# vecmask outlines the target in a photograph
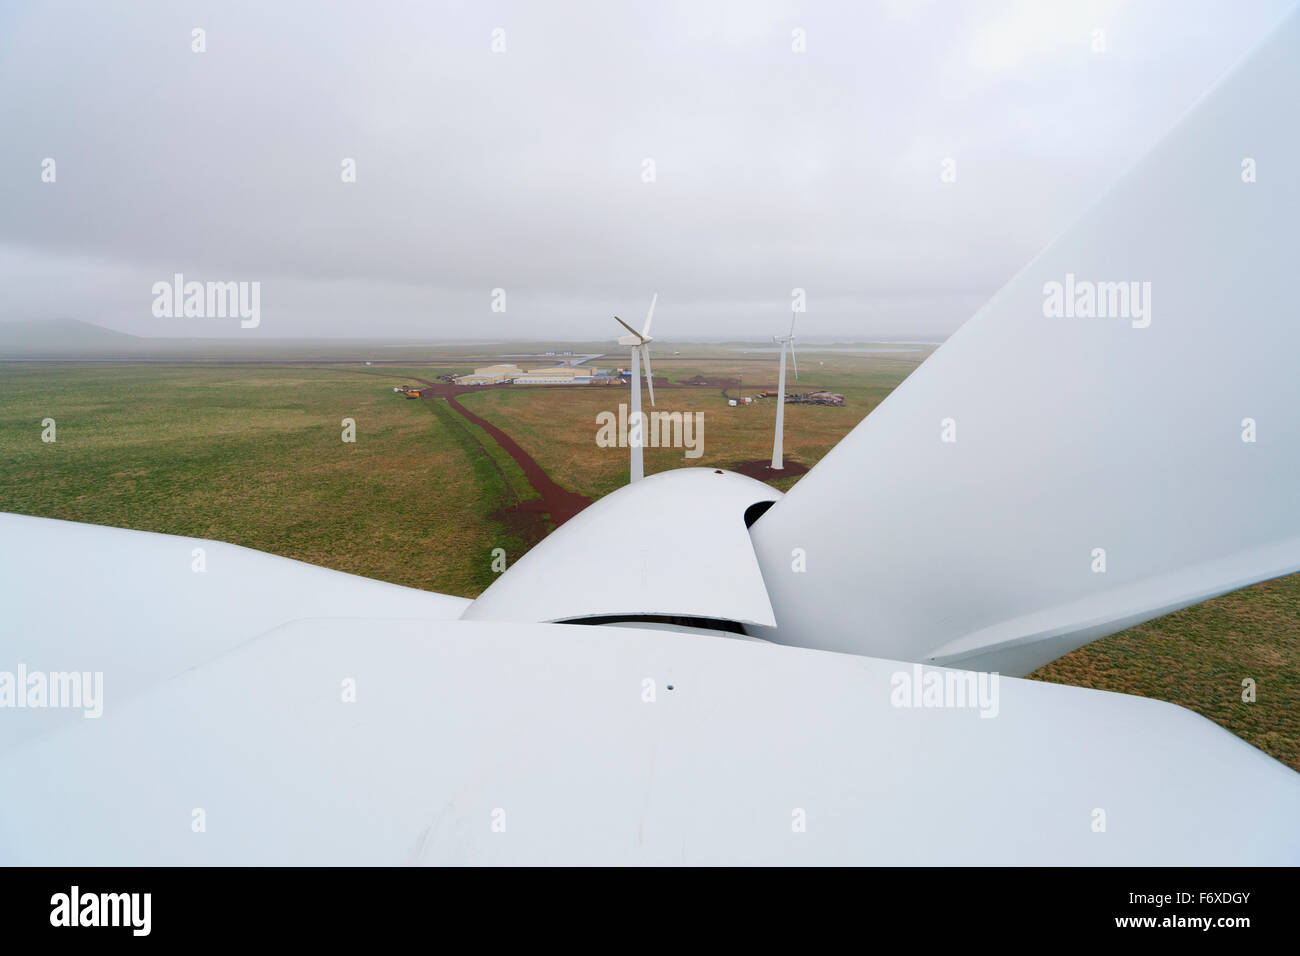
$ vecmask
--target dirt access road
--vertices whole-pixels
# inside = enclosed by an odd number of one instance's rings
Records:
[[[488,433],[498,444],[520,467],[529,483],[540,496],[542,509],[549,514],[552,523],[558,527],[592,503],[591,499],[565,489],[550,478],[546,471],[503,430],[465,408],[456,398],[460,394],[482,389],[477,387],[432,382],[418,378],[414,378],[427,387],[420,390],[421,397],[428,399],[445,399],[455,411]],[[526,507],[532,502],[525,502],[520,509],[534,510]]]

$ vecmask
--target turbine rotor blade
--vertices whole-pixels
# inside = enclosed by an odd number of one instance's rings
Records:
[[[638,332],[619,317],[615,316],[615,320],[630,332],[643,341],[644,337],[642,333]]]
[[[750,528],[779,628],[752,636],[823,650],[1022,675],[1099,638],[1251,583],[1300,571],[1300,509],[1296,509],[1294,476],[1300,469],[1300,382],[1293,367],[1300,348],[1291,265],[1283,255],[1300,219],[1300,190],[1278,188],[1264,201],[1243,202],[1240,177],[1226,174],[1212,144],[1248,142],[1263,155],[1300,156],[1300,124],[1277,121],[1295,114],[1294,90],[1300,85],[1300,15],[1295,14],[1192,108],[1169,134],[1066,232],[1058,236]],[[1112,289],[1106,308],[1071,309],[1077,275],[1081,290]],[[794,546],[819,555],[817,574],[785,574]],[[1151,290],[1164,290],[1163,314],[1152,317]],[[1266,446],[1262,437],[1266,420],[1279,430]]]
[[[657,302],[657,293],[655,293],[652,299],[651,305],[649,309],[641,337],[644,339],[649,337],[650,329],[655,306]]]
[[[795,382],[798,378],[797,357],[795,353],[794,344],[793,340],[790,341],[790,353],[793,365]]]

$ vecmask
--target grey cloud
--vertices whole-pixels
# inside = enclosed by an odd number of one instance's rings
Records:
[[[0,16],[0,273],[7,291],[0,320],[62,314],[146,334],[217,334],[221,330],[151,318],[149,285],[180,271],[190,278],[261,280],[265,335],[505,335],[604,336],[611,310],[636,313],[659,290],[661,335],[759,335],[788,312],[791,287],[808,289],[807,332],[850,337],[951,331],[1028,257],[1078,214],[1291,5],[1283,2],[1060,5],[1066,12],[1046,21],[1026,3],[771,3],[265,4],[223,3],[13,3]],[[1083,25],[1099,20],[1112,48],[1092,55]],[[938,163],[947,155],[958,160],[958,183],[941,184]],[[57,159],[58,183],[40,183],[40,160]],[[488,311],[494,287],[508,290],[509,312]],[[207,29],[207,53],[190,52],[190,29]],[[358,182],[340,183],[342,158],[356,158]],[[808,53],[790,52],[793,28],[807,29]],[[492,28],[506,29],[507,53],[489,51]],[[641,161],[655,159],[657,182],[641,182]]]

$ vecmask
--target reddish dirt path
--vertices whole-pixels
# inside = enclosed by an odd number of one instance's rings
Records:
[[[553,524],[557,527],[591,504],[591,499],[565,489],[552,480],[537,462],[503,431],[489,422],[466,409],[453,396],[444,396],[449,405],[470,421],[482,428],[501,446],[522,469],[529,483],[540,494],[543,505],[550,515]]]
[[[475,387],[432,382],[415,378],[428,387],[420,390],[421,397],[434,399],[443,398],[458,413],[487,432],[520,467],[529,483],[541,496],[540,507],[548,513],[554,526],[558,527],[592,503],[591,499],[565,489],[551,479],[542,467],[507,434],[496,426],[466,409],[456,398],[458,394],[483,390]],[[537,503],[525,502],[517,506],[520,511],[533,512],[537,510]]]

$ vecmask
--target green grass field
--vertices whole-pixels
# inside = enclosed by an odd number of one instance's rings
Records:
[[[362,374],[299,368],[235,368],[59,365],[0,367],[0,510],[221,540],[399,584],[460,594],[476,594],[491,582],[490,550],[498,546],[517,556],[524,546],[493,514],[534,495],[517,466],[478,429],[436,402],[407,400],[391,392],[401,373]],[[57,442],[42,443],[40,422],[47,417],[56,420]],[[342,442],[343,418],[356,420],[356,443]]]
[[[516,463],[484,432],[437,399],[405,400],[391,386],[471,367],[469,358],[441,365],[405,367],[0,364],[0,511],[217,539],[393,583],[473,597],[492,582],[491,549],[502,546],[513,562],[542,531],[517,510],[536,495]],[[1168,700],[1197,711],[1300,770],[1300,575],[1260,584],[1095,642],[1041,669],[1033,677]],[[568,490],[596,499],[626,482],[627,449],[596,447],[596,415],[628,399],[625,387],[548,388],[540,387],[477,391],[460,397],[464,406],[509,434]],[[929,353],[891,355],[801,354],[799,391],[823,388],[846,394],[847,408],[787,406],[787,458],[812,466]],[[716,387],[657,389],[658,409],[705,413],[704,455],[691,461],[678,449],[646,449],[647,473],[679,467],[723,467],[770,456],[774,404],[729,409]],[[697,345],[678,358],[655,358],[655,374],[672,382],[743,378],[745,395],[776,386],[775,361]],[[56,419],[57,442],[40,441],[44,418]],[[341,441],[343,418],[356,420],[356,443]],[[1257,701],[1242,702],[1242,680],[1255,681]]]

